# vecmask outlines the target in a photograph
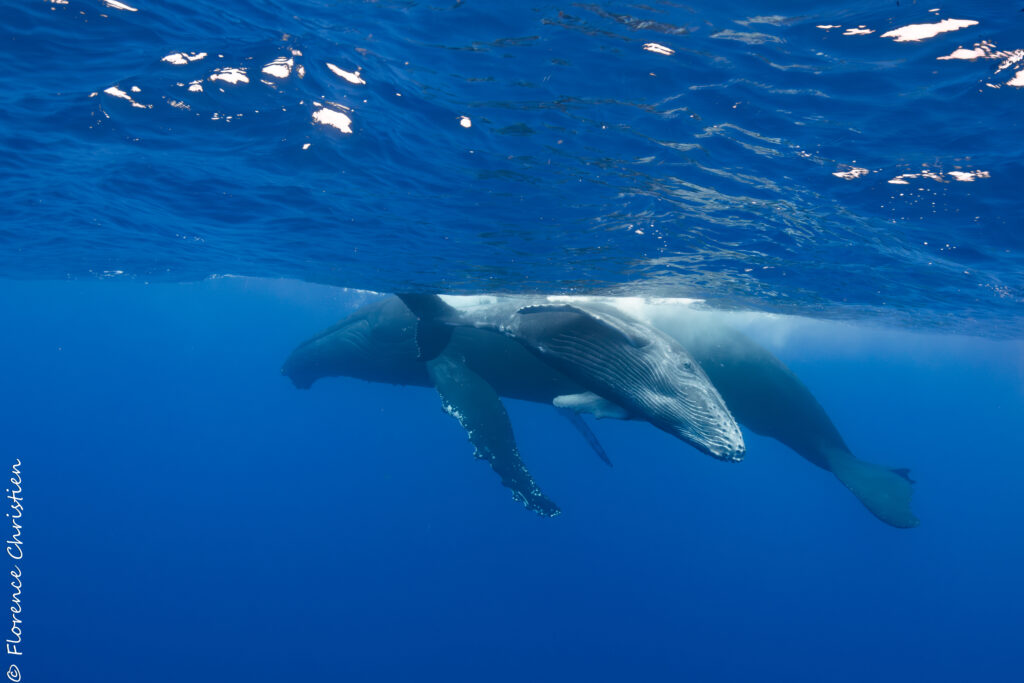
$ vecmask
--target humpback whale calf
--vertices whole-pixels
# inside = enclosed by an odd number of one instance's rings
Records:
[[[856,459],[815,397],[781,361],[751,339],[706,314],[693,314],[670,328],[641,323],[611,306],[591,303],[551,304],[547,299],[489,298],[479,305],[450,307],[436,297],[407,295],[408,307],[395,295],[371,303],[295,348],[281,370],[298,388],[307,388],[324,376],[347,376],[376,382],[436,387],[446,410],[464,425],[479,457],[487,459],[517,500],[544,516],[559,512],[533,481],[516,451],[513,433],[498,396],[553,405],[570,418],[601,458],[611,462],[578,413],[589,412],[596,416],[646,420],[674,435],[671,417],[659,417],[659,401],[671,399],[671,385],[662,394],[641,382],[637,390],[636,368],[657,368],[655,348],[673,356],[680,373],[696,360],[693,388],[680,387],[685,395],[708,397],[704,407],[690,414],[690,421],[712,433],[702,448],[699,433],[691,444],[720,458],[735,460],[742,456],[743,445],[732,418],[756,433],[778,440],[814,464],[834,474],[877,518],[895,527],[913,527],[919,523],[909,508],[913,490],[906,470],[888,468]],[[588,347],[592,335],[606,340],[602,351],[588,360],[567,353],[567,346]],[[628,372],[619,372],[620,386],[609,360],[632,354]],[[713,452],[716,441],[733,446]],[[725,401],[727,420],[714,397]],[[651,389],[647,404],[639,398]],[[701,384],[709,378],[713,390]]]
[[[478,457],[487,460],[516,499],[543,516],[558,514],[558,507],[543,494],[522,462],[500,395],[553,405],[568,415],[602,459],[608,460],[602,448],[578,414],[646,421],[720,460],[740,460],[744,454],[743,434],[699,364],[671,337],[609,306],[550,304],[543,300],[504,298],[470,310],[457,310],[435,295],[405,295],[367,305],[345,320],[298,346],[281,369],[299,388],[307,388],[322,376],[347,375],[375,381],[434,386],[446,411],[463,425]]]

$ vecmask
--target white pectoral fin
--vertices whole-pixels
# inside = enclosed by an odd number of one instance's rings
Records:
[[[604,418],[629,419],[629,413],[622,407],[592,392],[585,392],[577,394],[561,395],[553,398],[553,405],[557,408],[563,408],[571,410],[577,413],[588,413],[599,419]]]

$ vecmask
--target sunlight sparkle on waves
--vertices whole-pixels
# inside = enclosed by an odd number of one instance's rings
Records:
[[[294,63],[294,59],[281,56],[275,59],[263,67],[261,72],[278,79],[285,79],[291,74]]]
[[[643,49],[654,53],[667,56],[674,54],[675,50],[666,46],[656,43],[646,43],[643,47]]]
[[[119,10],[133,12],[138,12],[137,8],[135,8],[120,2],[117,0],[102,0],[105,5],[111,8]]]
[[[325,62],[328,69],[338,76],[355,85],[365,84],[367,82],[361,78],[359,69],[353,72],[346,71],[331,63]]]
[[[153,105],[139,103],[134,99],[125,91],[115,86],[107,87],[103,92],[106,94],[116,98],[123,99],[131,103],[134,108],[151,109]],[[134,86],[131,91],[135,92],[139,92],[142,90]]]
[[[160,60],[175,65],[184,65],[192,62],[201,60],[208,56],[206,52],[190,53],[179,52],[168,54]]]
[[[881,37],[893,38],[897,42],[909,42],[925,40],[946,32],[954,31],[976,25],[980,22],[974,20],[952,19],[945,19],[939,22],[927,24],[913,24],[894,29],[882,34]]]
[[[209,77],[210,81],[222,80],[230,84],[249,83],[249,79],[244,68],[226,67],[215,70],[213,74]]]
[[[324,107],[312,113],[312,118],[316,122],[333,127],[346,134],[351,134],[353,131],[351,127],[352,120],[345,112],[337,111]]]

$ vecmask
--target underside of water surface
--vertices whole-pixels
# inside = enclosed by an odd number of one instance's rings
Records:
[[[407,2],[278,2],[264,8],[173,1],[154,4],[55,0],[7,7],[0,56],[0,124],[5,215],[0,225],[0,274],[21,279],[128,277],[148,281],[185,281],[226,274],[287,278],[380,291],[571,293],[700,298],[714,307],[774,311],[1002,337],[1024,333],[1024,204],[1020,194],[1024,57],[1019,6],[957,2],[934,8],[911,2],[870,1],[842,7],[795,1],[768,14],[751,4],[517,3]]]

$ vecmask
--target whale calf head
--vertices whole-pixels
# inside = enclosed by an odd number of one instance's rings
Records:
[[[663,393],[651,392],[640,399],[650,404],[649,410],[654,417],[652,422],[703,452],[718,459],[728,461],[741,461],[745,453],[745,443],[739,427],[731,412],[700,366],[685,353],[677,349],[668,367],[661,368],[671,377]]]
[[[741,432],[726,404],[703,370],[686,349],[662,332],[614,307],[603,303],[583,302],[576,303],[532,304],[519,309],[508,324],[513,334],[538,355],[602,398],[622,408],[634,419],[643,419],[713,457],[734,461],[742,459],[745,449]]]

